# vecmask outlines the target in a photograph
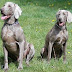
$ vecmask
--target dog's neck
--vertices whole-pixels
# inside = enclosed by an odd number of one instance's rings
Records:
[[[62,30],[68,29],[66,27],[66,23],[64,26],[60,26],[56,23],[55,25],[57,29]]]
[[[5,23],[10,24],[14,24],[16,20],[13,14],[9,19],[5,20]]]

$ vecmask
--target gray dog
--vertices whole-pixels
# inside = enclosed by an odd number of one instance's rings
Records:
[[[47,35],[46,38],[44,48],[42,48],[41,52],[41,56],[42,58],[46,58],[47,56],[48,62],[49,62],[52,57],[56,59],[56,58],[59,59],[62,55],[63,53],[63,60],[65,64],[66,60],[66,48],[68,37],[68,32],[66,26],[66,22],[72,22],[72,15],[69,11],[63,10],[59,10],[56,15],[57,22],[56,23],[54,26]]]
[[[4,20],[4,24],[2,28],[2,34],[1,32],[3,44],[4,54],[4,64],[5,62],[4,69],[7,70],[8,68],[8,56],[15,59],[16,58],[18,60],[19,64],[18,69],[23,69],[22,62],[23,62],[23,58],[26,58],[26,62],[29,66],[29,62],[33,57],[35,53],[34,46],[33,45],[26,42],[23,31],[21,27],[18,22],[18,19],[22,12],[20,7],[16,4],[11,2],[9,2],[5,3],[5,4],[1,9],[1,13],[2,15],[1,19]]]

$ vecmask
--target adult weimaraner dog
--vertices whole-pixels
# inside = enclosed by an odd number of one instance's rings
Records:
[[[23,30],[18,22],[18,19],[22,12],[21,8],[16,4],[12,2],[6,2],[4,6],[1,8],[1,12],[2,16],[1,19],[4,20],[4,24],[2,28],[2,34],[1,32],[3,44],[4,54],[4,61],[5,65],[4,63],[4,69],[7,70],[8,68],[8,56],[15,59],[16,58],[18,60],[19,64],[18,69],[23,69],[23,64],[22,66],[23,58],[27,59],[26,60],[26,62],[29,66],[29,62],[33,57],[35,53],[34,46],[33,45],[26,42],[24,35]]]
[[[57,21],[54,26],[49,32],[46,37],[45,42],[44,48],[42,48],[41,53],[40,53],[42,58],[47,58],[48,60],[48,64],[50,61],[50,60],[52,57],[56,59],[59,59],[62,55],[63,53],[63,60],[65,64],[66,60],[66,48],[68,37],[68,32],[66,26],[66,22],[72,22],[72,15],[69,11],[65,10],[59,10],[56,15],[56,20],[57,18],[56,22]]]

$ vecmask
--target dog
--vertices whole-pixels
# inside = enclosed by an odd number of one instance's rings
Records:
[[[40,53],[41,55],[42,60],[43,58],[47,58],[49,64],[51,58],[59,59],[62,55],[63,53],[63,60],[64,64],[66,61],[66,49],[68,37],[68,32],[66,26],[66,22],[70,22],[68,23],[72,22],[72,15],[69,11],[65,10],[59,10],[56,15],[56,22],[54,26],[48,33],[46,36],[45,43],[44,47],[42,48]]]
[[[8,57],[10,57],[17,60],[19,63],[18,69],[23,69],[23,64],[22,66],[23,58],[27,59],[26,60],[27,65],[29,65],[29,62],[33,57],[35,53],[34,45],[27,42],[26,41],[23,31],[23,30],[20,25],[18,21],[18,19],[22,12],[21,8],[16,4],[12,2],[6,2],[2,8],[1,7],[1,12],[2,16],[1,19],[4,20],[4,24],[2,28],[1,35],[3,43],[4,57],[4,69],[7,70],[8,68]]]

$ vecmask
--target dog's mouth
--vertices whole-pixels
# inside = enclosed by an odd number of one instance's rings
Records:
[[[2,20],[6,20],[12,16],[10,15],[5,15],[5,14],[1,12],[2,16],[1,18]]]
[[[64,26],[65,23],[63,22],[59,22],[59,26]]]

